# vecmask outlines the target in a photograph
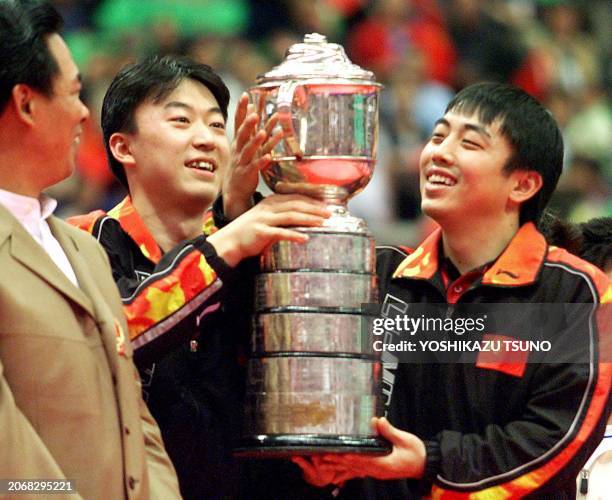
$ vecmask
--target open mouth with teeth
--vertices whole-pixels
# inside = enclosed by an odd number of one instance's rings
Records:
[[[427,181],[432,184],[439,185],[453,186],[456,184],[456,180],[446,176],[437,174],[433,174],[427,177]]]
[[[215,166],[213,163],[202,160],[195,160],[197,161],[193,161],[186,163],[187,168],[192,168],[198,170],[213,172],[215,171]]]

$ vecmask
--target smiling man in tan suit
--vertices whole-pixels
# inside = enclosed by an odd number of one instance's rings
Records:
[[[44,480],[65,478],[73,481],[78,496],[89,499],[151,498],[170,499],[179,497],[176,475],[164,449],[158,429],[141,398],[140,385],[133,363],[120,301],[104,251],[90,236],[50,215],[57,204],[40,192],[70,175],[87,110],[79,99],[80,77],[66,44],[57,33],[62,19],[50,5],[30,0],[0,0],[0,194],[0,480]],[[10,484],[21,489],[48,488],[54,485],[35,483]],[[0,497],[6,493],[7,484],[0,481]]]

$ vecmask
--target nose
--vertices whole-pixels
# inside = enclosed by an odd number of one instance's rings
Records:
[[[454,160],[454,156],[452,150],[452,145],[450,140],[447,138],[438,143],[433,145],[432,156],[432,161],[436,164],[449,165],[453,164]]]
[[[215,139],[214,135],[210,129],[206,124],[201,124],[194,128],[193,144],[195,148],[205,151],[212,151],[215,147]]]
[[[87,120],[90,116],[90,112],[87,106],[82,102],[81,103],[81,123]]]

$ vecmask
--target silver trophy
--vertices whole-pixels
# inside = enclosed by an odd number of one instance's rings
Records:
[[[370,426],[371,417],[381,415],[381,363],[372,346],[371,332],[361,304],[377,302],[374,242],[363,220],[351,216],[345,207],[348,199],[363,189],[371,178],[376,160],[379,84],[375,82],[373,74],[351,63],[340,45],[328,43],[323,35],[311,34],[288,50],[286,59],[278,66],[258,78],[257,85],[249,90],[251,100],[259,111],[262,125],[276,112],[285,138],[272,152],[272,164],[261,174],[269,187],[278,193],[300,193],[327,201],[332,215],[320,228],[294,228],[309,234],[309,240],[305,245],[284,241],[271,246],[261,257],[261,273],[257,276],[252,350],[248,365],[245,424],[238,455],[273,456],[338,452],[386,453],[388,444],[376,436]]]

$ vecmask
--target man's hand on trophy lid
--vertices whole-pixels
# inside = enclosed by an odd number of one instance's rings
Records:
[[[272,194],[221,229],[211,235],[207,239],[215,248],[218,254],[232,267],[236,266],[239,262],[245,258],[258,255],[268,246],[282,240],[303,243],[309,239],[305,233],[292,229],[288,226],[319,227],[331,214],[326,208],[324,202],[301,195],[294,194],[288,195]]]
[[[260,128],[260,114],[256,112],[255,106],[249,103],[248,93],[243,93],[239,100],[235,116],[235,135],[232,143],[230,167],[224,179],[222,191],[223,195],[223,209],[227,217],[232,220],[244,213],[253,206],[253,195],[257,187],[259,178],[259,172],[268,166],[271,161],[271,151],[279,143],[283,136],[282,130],[273,131],[279,121],[275,113],[269,118],[264,126]]]

